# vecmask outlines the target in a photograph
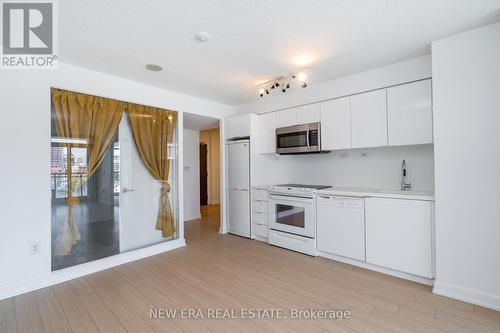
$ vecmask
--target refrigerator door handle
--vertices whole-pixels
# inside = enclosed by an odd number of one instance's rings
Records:
[[[237,188],[231,188],[228,190],[233,191],[237,191],[244,192],[248,191],[248,190],[244,188],[240,188],[236,187]]]

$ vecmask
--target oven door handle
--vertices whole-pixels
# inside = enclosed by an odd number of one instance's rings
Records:
[[[293,202],[310,203],[312,204],[313,200],[313,198],[309,198],[292,196],[286,196],[270,194],[270,196],[269,194],[270,200],[277,201],[289,201]]]

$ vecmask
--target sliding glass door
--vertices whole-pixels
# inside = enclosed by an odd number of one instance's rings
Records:
[[[133,131],[126,104],[120,104],[115,115],[102,117],[102,112],[109,112],[108,108],[99,109],[99,117],[83,107],[87,105],[76,99],[78,108],[62,99],[55,101],[61,104],[52,107],[51,167],[52,219],[52,270],[54,271],[177,238],[178,213],[177,208],[177,129],[169,123],[168,143],[149,136],[149,142],[161,142],[161,146],[142,141],[141,152],[134,135],[139,136],[146,127],[135,119],[135,127]],[[160,204],[164,205],[169,202],[172,210],[165,210],[173,220],[173,231],[169,234],[159,227],[165,216],[160,216]],[[156,163],[168,168],[168,182],[154,177],[150,165],[146,166],[146,162]],[[156,124],[155,113],[143,117],[153,117],[153,124]],[[153,157],[147,155],[149,151],[153,152]]]

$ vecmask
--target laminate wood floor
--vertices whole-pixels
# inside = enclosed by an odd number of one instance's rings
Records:
[[[480,307],[432,294],[430,287],[322,258],[314,258],[235,236],[218,234],[218,206],[203,207],[203,219],[185,222],[187,243],[186,247],[5,300],[0,301],[0,332],[235,332],[496,332],[500,332],[500,313]],[[321,319],[183,319],[178,316],[174,319],[150,319],[150,308],[166,309],[199,309],[204,315],[213,309],[233,309],[238,316],[241,309],[281,309],[286,312],[295,309],[350,310],[350,319],[339,320]]]

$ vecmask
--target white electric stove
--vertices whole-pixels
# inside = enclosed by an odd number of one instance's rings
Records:
[[[316,242],[316,190],[325,189],[331,187],[327,185],[284,184],[269,186],[269,244],[278,246],[317,257]]]

